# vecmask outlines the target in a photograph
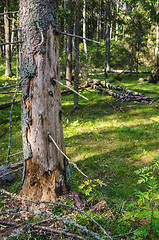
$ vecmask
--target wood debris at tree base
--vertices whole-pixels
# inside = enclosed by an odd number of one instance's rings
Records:
[[[89,230],[84,226],[79,224],[72,220],[71,217],[76,216],[76,211],[74,211],[75,208],[70,209],[62,214],[61,213],[58,215],[59,211],[55,209],[59,207],[51,205],[45,203],[45,207],[40,207],[40,205],[27,203],[24,201],[21,202],[20,199],[14,199],[15,194],[11,194],[8,196],[3,195],[2,204],[6,207],[1,210],[0,221],[0,239],[6,238],[9,239],[14,236],[17,238],[21,236],[25,236],[31,228],[31,233],[32,237],[40,236],[44,236],[54,238],[61,239],[61,237],[67,237],[67,239],[75,239],[86,240],[89,234],[94,239],[100,240],[104,240],[98,233],[91,231],[93,230]],[[73,200],[73,193],[69,194],[69,198]],[[62,201],[66,201],[66,197],[64,195]],[[106,239],[113,239],[107,234],[108,238]],[[73,228],[69,228],[72,224]],[[74,226],[76,229],[74,232]]]

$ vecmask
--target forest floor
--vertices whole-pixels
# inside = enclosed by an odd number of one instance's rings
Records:
[[[4,239],[36,239],[56,239],[159,239],[159,183],[158,179],[159,171],[159,102],[156,101],[151,104],[125,101],[121,103],[104,92],[100,92],[94,89],[88,88],[91,92],[85,91],[80,91],[89,101],[79,97],[79,103],[80,107],[78,111],[73,111],[73,94],[69,95],[62,95],[63,123],[64,134],[67,154],[70,159],[75,162],[78,166],[89,178],[86,179],[71,165],[72,177],[72,184],[70,194],[63,197],[60,201],[71,206],[76,206],[77,203],[81,203],[82,208],[85,212],[93,217],[106,231],[109,236],[105,235],[99,226],[98,226],[88,217],[74,210],[63,207],[55,207],[49,206],[41,208],[36,205],[33,207],[26,204],[22,205],[19,201],[12,198],[4,194],[0,196],[0,236]],[[159,96],[159,83],[155,84],[144,82],[139,82],[135,74],[123,74],[122,81],[116,81],[116,73],[110,73],[107,80],[112,84],[156,98]],[[5,164],[7,157],[9,137],[9,128],[10,108],[0,109],[0,155],[1,165]],[[21,129],[20,102],[13,107],[11,154],[17,153],[22,151],[21,136]],[[15,173],[15,179],[6,185],[0,187],[12,193],[17,191],[20,185],[22,173],[20,171]],[[1,71],[0,74],[0,86],[8,85],[15,83],[15,77],[6,79]],[[0,94],[0,103],[4,103],[12,101],[14,93],[8,94]],[[105,80],[101,71],[94,71],[87,77],[94,79]],[[62,217],[69,222],[68,217],[80,225],[85,226],[88,230],[88,234],[76,226],[60,219]],[[10,157],[10,162],[13,163],[21,159],[22,154]],[[138,78],[149,76],[146,74],[139,74]],[[90,231],[98,233],[98,236],[91,235]],[[18,93],[17,100],[20,100],[20,93]],[[55,233],[51,228],[60,231]],[[53,215],[59,216],[53,220]],[[65,235],[67,232],[73,235]],[[5,92],[1,88],[0,92]],[[77,198],[73,197],[75,193]]]

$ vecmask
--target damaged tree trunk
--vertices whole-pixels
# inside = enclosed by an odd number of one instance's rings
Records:
[[[67,174],[69,170],[69,165],[67,161],[50,140],[49,137],[50,134],[62,151],[65,153],[65,147],[63,134],[60,85],[52,80],[55,79],[59,81],[60,77],[59,66],[59,47],[57,30],[58,26],[57,11],[58,5],[57,0],[41,0],[37,1],[31,0],[20,0],[20,21],[21,37],[23,42],[21,46],[21,70],[22,92],[21,104],[22,108],[22,127],[23,149],[25,165],[25,176],[23,184],[19,194],[21,196],[25,196],[33,200],[37,200],[54,201],[57,196],[69,189]]]

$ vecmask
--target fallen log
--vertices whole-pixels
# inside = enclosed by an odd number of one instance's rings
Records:
[[[11,106],[13,102],[10,102],[6,103],[0,104],[0,110],[5,109],[3,108],[7,108]],[[15,101],[14,104],[16,104],[20,102],[21,101]]]
[[[15,176],[14,173],[17,171],[22,169],[23,167],[23,161],[17,161],[19,162],[11,163],[8,165],[5,164],[0,166],[0,184],[7,184],[14,180]]]
[[[115,70],[111,69],[110,72],[121,73],[121,72],[128,73],[154,73],[157,71],[151,71],[145,70],[141,71],[129,70]]]
[[[98,86],[100,85],[104,88],[110,89],[118,91],[121,91],[123,95],[124,94],[128,94],[134,96],[143,98],[143,100],[147,100],[149,101],[154,99],[153,97],[145,96],[144,94],[140,93],[124,88],[120,86],[113,85],[105,81],[101,81],[96,79],[90,79],[88,80],[90,81],[86,82],[85,87],[88,87],[86,86],[90,84],[88,83],[92,83]],[[109,92],[108,93],[109,95]],[[114,96],[115,98],[115,95]]]
[[[61,92],[61,95],[71,94],[74,93],[70,90],[65,90]]]
[[[155,84],[159,82],[159,70],[157,70],[153,75],[152,73],[148,79],[149,83],[154,83]]]
[[[11,169],[8,165],[3,165],[1,166],[0,167],[0,185],[5,184],[7,184],[11,182],[15,177]]]
[[[90,82],[86,82],[88,83],[84,86],[86,87],[90,87],[94,89],[96,89],[100,91],[104,91],[105,92],[112,97],[117,98],[123,101],[129,101],[127,102],[132,101],[148,103],[152,102],[152,101],[154,98],[147,96],[145,96],[139,93],[134,92],[130,90],[125,90],[125,93],[123,90],[122,94],[119,94],[115,92],[111,91],[99,86],[100,81],[94,83]],[[111,87],[113,90],[114,88],[113,86],[116,86],[114,85],[112,86]],[[119,88],[121,88],[120,85]],[[110,88],[110,84],[109,86]]]
[[[138,73],[136,72],[141,73],[155,73],[156,71],[143,70],[143,71],[128,70],[117,70],[111,69],[110,72],[120,73],[124,72],[125,73]],[[101,69],[96,68],[92,69],[88,69],[91,71],[104,71],[104,69]]]
[[[104,81],[102,81],[95,79],[90,79],[88,80],[90,81],[86,82],[86,87],[88,82],[89,84],[90,82],[96,84],[96,85],[100,85],[104,88],[111,89],[118,91],[122,91],[122,93],[126,93],[139,96],[146,96],[142,94],[128,89],[124,88],[120,86],[113,85],[108,82]]]
[[[10,169],[12,170],[16,170],[22,167],[23,167],[23,161],[19,161],[14,163],[9,164]]]

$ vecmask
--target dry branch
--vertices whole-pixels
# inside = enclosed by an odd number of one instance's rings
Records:
[[[0,89],[10,88],[15,87],[18,85],[20,85],[19,82],[18,84],[14,84],[5,86],[1,86]]]
[[[104,91],[105,92],[112,97],[117,98],[122,101],[130,101],[139,102],[150,103],[157,100],[152,97],[146,96],[140,93],[129,90],[126,89],[120,86],[116,86],[104,81],[100,81],[96,79],[90,79],[90,81],[87,81],[85,85],[85,87],[90,87],[94,89],[96,89],[100,91]],[[121,92],[120,94],[109,90],[106,89],[109,89],[116,90],[117,92],[117,90]],[[101,85],[102,87],[98,86]]]
[[[73,37],[87,40],[88,41],[95,42],[93,43],[101,44],[101,42],[90,39],[82,37],[82,36],[71,34],[59,31],[59,33],[64,35]]]
[[[71,237],[77,239],[86,240],[86,239],[78,235],[70,233],[71,232],[67,232],[60,230],[59,230],[49,227],[37,225],[34,225],[33,228],[36,229],[50,232],[58,234],[64,235],[68,237]]]
[[[96,224],[102,231],[107,237],[108,238],[112,240],[112,238],[100,224],[95,220],[94,219],[94,218],[82,210],[72,206],[58,202],[44,201],[36,201],[21,197],[15,194],[13,194],[4,190],[5,189],[0,189],[0,193],[3,194],[10,196],[10,197],[18,200],[27,201],[27,202],[37,204],[37,205],[42,204],[50,204],[58,206],[60,206],[64,207],[69,208],[78,212],[85,215],[87,217],[92,220],[92,222]]]
[[[0,109],[3,109],[11,106],[12,104],[12,102],[10,102],[6,103],[0,104]],[[15,101],[14,104],[16,104],[20,102],[21,101]]]
[[[6,91],[8,92],[0,92],[0,94],[12,94],[16,92],[12,92],[8,91],[10,92]],[[16,93],[22,93],[20,91]]]
[[[23,42],[21,41],[17,41],[13,42],[10,42],[0,43],[0,46],[8,45],[21,44]]]
[[[8,14],[18,13],[18,11],[8,11],[10,12],[0,13],[0,17],[1,16]]]

